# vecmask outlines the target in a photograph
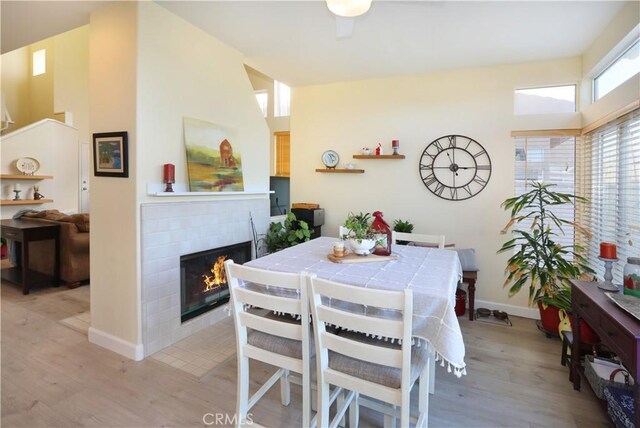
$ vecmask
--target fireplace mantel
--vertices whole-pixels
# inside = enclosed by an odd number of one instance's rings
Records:
[[[231,198],[236,199],[244,197],[251,198],[268,197],[270,193],[274,193],[274,191],[264,190],[266,191],[243,191],[221,192],[188,192],[185,184],[173,184],[174,192],[164,192],[165,185],[161,183],[149,183],[147,186],[147,193],[149,196],[160,197],[209,196],[214,196],[218,198]]]

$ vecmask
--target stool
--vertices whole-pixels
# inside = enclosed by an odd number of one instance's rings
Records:
[[[568,350],[570,349],[573,342],[573,335],[571,331],[561,330],[562,342],[561,365],[566,366],[571,360],[571,356],[568,355]],[[571,369],[569,375],[569,380],[573,382],[573,374]]]

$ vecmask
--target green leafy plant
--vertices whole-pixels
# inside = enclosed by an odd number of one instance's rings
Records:
[[[349,232],[341,238],[345,239],[355,239],[359,242],[369,239],[376,239],[378,234],[371,226],[371,221],[372,221],[370,213],[363,213],[361,212],[357,214],[350,212],[343,226],[349,230]]]
[[[514,238],[504,243],[498,253],[516,251],[508,260],[506,269],[508,276],[503,286],[509,286],[509,297],[517,294],[525,284],[529,283],[529,304],[534,305],[539,301],[543,306],[552,305],[567,309],[570,305],[570,287],[568,280],[593,272],[582,255],[583,248],[576,244],[563,246],[556,242],[558,234],[551,226],[555,225],[560,233],[564,233],[563,227],[573,227],[575,231],[590,237],[590,232],[572,221],[560,218],[550,210],[551,207],[572,204],[576,201],[588,202],[585,198],[565,193],[554,192],[551,187],[555,185],[532,181],[530,184],[533,189],[523,194],[506,200],[502,204],[503,209],[511,211],[511,219],[501,233],[505,234],[513,227]],[[516,228],[524,221],[532,221],[528,230]]]
[[[397,232],[410,233],[412,233],[414,226],[409,220],[404,221],[400,219],[395,219],[394,222],[393,230]],[[399,240],[398,239],[397,244],[403,245],[407,245],[410,241]]]
[[[302,220],[297,220],[296,215],[289,211],[283,225],[281,222],[274,222],[270,223],[269,228],[265,236],[264,240],[267,247],[267,252],[272,253],[298,244],[310,240],[311,232],[307,223]]]
[[[397,219],[394,222],[393,230],[397,232],[410,233],[412,233],[414,226],[409,220],[405,220]]]

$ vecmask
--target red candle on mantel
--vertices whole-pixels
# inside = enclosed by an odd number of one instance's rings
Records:
[[[606,259],[616,259],[617,257],[617,252],[616,245],[611,243],[603,242],[601,243],[600,244],[600,257]]]
[[[174,183],[175,181],[175,168],[174,164],[167,163],[169,164],[164,164],[164,182],[167,183]]]

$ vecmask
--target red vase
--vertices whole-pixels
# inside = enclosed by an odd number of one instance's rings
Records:
[[[0,248],[0,258],[3,259],[7,259],[8,257],[8,246],[6,245],[2,245]]]

